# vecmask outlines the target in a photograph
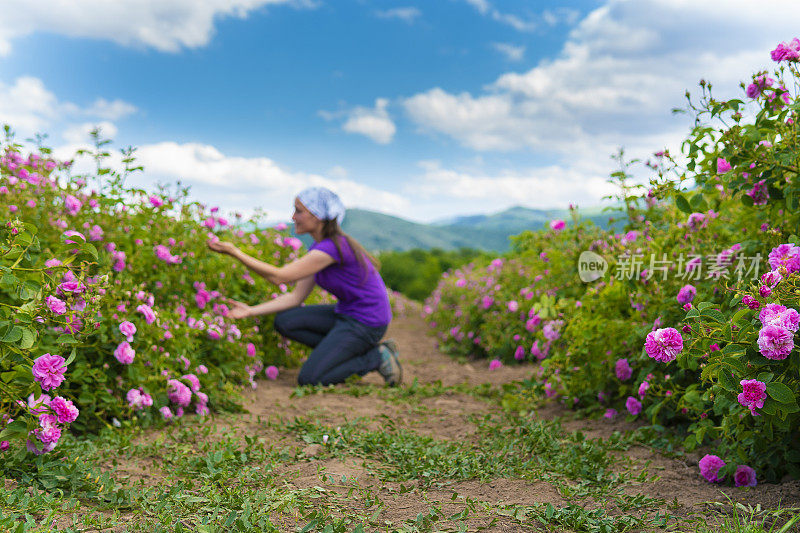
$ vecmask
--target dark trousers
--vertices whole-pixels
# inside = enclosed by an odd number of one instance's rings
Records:
[[[381,356],[377,346],[388,327],[370,327],[348,316],[334,312],[334,305],[311,305],[292,308],[278,313],[274,317],[274,328],[283,336],[313,348],[308,360],[304,363],[298,376],[298,385],[317,384],[325,385],[340,383],[353,374],[364,375],[379,368],[381,361]]]

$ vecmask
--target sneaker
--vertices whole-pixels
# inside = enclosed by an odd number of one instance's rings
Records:
[[[397,357],[398,351],[396,343],[392,339],[388,339],[379,344],[379,350],[381,354],[381,364],[378,370],[385,380],[386,384],[390,386],[394,386],[399,385],[402,381],[402,368]]]

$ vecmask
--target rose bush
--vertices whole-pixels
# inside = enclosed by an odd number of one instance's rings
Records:
[[[307,350],[290,345],[273,331],[271,317],[236,322],[229,317],[225,297],[254,304],[291,289],[283,285],[276,289],[226,257],[207,251],[206,242],[211,237],[231,241],[254,257],[280,264],[299,255],[299,240],[288,235],[286,227],[260,229],[261,216],[246,220],[235,213],[230,221],[217,210],[189,201],[188,189],[145,191],[124,186],[124,180],[134,168],[129,150],[125,171],[115,172],[101,166],[108,155],[98,137],[92,156],[99,163],[96,176],[70,175],[71,162],[55,161],[47,149],[25,155],[6,127],[7,139],[0,158],[0,210],[7,218],[0,230],[0,450],[4,465],[23,464],[28,454],[53,451],[64,431],[88,432],[112,423],[159,421],[192,413],[205,416],[212,409],[235,409],[242,384],[255,387],[255,377],[267,367],[273,380],[278,366],[295,365]],[[315,291],[308,303],[330,303],[331,296]]]
[[[655,172],[649,186],[640,191],[628,184],[627,163],[611,177],[621,186],[616,201],[625,206],[628,220],[622,233],[592,231],[554,221],[546,229],[521,235],[514,250],[502,257],[445,274],[425,309],[442,348],[456,354],[498,358],[509,362],[535,355],[544,361],[529,387],[538,393],[612,417],[624,412],[659,426],[670,425],[688,430],[684,448],[713,447],[707,478],[751,486],[757,479],[772,480],[787,474],[800,478],[800,418],[797,397],[800,386],[800,356],[794,342],[800,318],[800,239],[795,233],[800,223],[800,161],[797,114],[800,104],[790,89],[799,86],[797,39],[778,46],[770,56],[779,63],[776,71],[755,73],[750,84],[742,84],[743,99],[714,100],[710,84],[702,81],[700,101],[687,100],[697,122],[684,143],[682,159],[660,151],[646,164]],[[593,252],[606,260],[607,270],[598,279],[583,284],[577,276],[581,252]]]

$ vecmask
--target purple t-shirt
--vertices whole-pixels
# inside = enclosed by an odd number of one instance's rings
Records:
[[[309,250],[319,250],[331,256],[336,262],[316,273],[314,277],[316,283],[338,299],[334,312],[349,316],[368,326],[377,327],[388,325],[391,321],[392,315],[386,287],[380,275],[369,260],[364,258],[369,272],[365,275],[359,263],[344,237],[338,240],[345,261],[340,261],[339,253],[333,241],[327,238],[313,244]]]

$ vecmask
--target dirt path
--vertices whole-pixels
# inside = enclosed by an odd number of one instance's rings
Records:
[[[276,382],[263,383],[248,396],[247,410],[261,420],[277,417],[312,416],[333,426],[362,417],[375,421],[373,425],[379,427],[382,418],[389,418],[419,433],[443,440],[467,440],[476,429],[469,421],[471,416],[498,413],[498,407],[467,394],[449,393],[411,403],[425,408],[423,414],[415,413],[414,409],[377,399],[371,393],[360,397],[341,394],[318,394],[297,398],[290,397],[295,388],[297,370],[285,370]],[[698,512],[706,512],[711,508],[705,502],[724,502],[726,498],[768,508],[800,506],[800,481],[788,482],[778,485],[763,484],[746,490],[709,484],[700,477],[695,457],[684,460],[668,459],[644,447],[636,446],[627,451],[627,456],[642,464],[650,463],[649,470],[660,477],[658,481],[625,488],[630,495],[642,494],[671,502],[673,512],[683,516]],[[424,332],[429,329],[414,308],[410,306],[406,316],[396,317],[386,335],[395,339],[400,349],[406,387],[416,379],[422,384],[440,381],[443,386],[492,384],[497,385],[530,378],[534,370],[532,366],[506,366],[490,371],[486,360],[460,364],[437,350],[435,340]],[[528,482],[516,479],[498,479],[487,483],[472,481],[460,483],[451,488],[460,495],[484,501],[530,505],[534,503],[551,503],[557,507],[566,503],[553,486],[545,482]],[[316,471],[321,467],[334,476],[357,477],[363,484],[381,484],[355,461],[321,460],[303,465],[292,483],[300,487],[319,483]],[[592,438],[606,438],[616,431],[622,431],[635,427],[624,422],[566,419],[563,424],[564,429],[582,431]],[[384,519],[395,522],[414,517],[422,503],[409,496],[386,509]],[[536,416],[548,419],[572,414],[557,405],[551,405],[540,410]],[[361,383],[343,387],[382,386],[382,378],[374,373],[364,377]]]
[[[405,378],[403,389],[384,389],[382,378],[374,372],[361,380],[321,391],[296,388],[297,369],[283,370],[276,381],[260,381],[256,389],[245,392],[247,413],[215,417],[208,439],[254,437],[293,458],[271,468],[271,475],[288,491],[317,491],[339,498],[339,513],[363,513],[362,501],[380,502],[373,523],[385,524],[386,531],[434,531],[450,517],[461,512],[458,522],[467,531],[504,531],[538,530],[542,524],[521,527],[518,510],[549,504],[564,514],[555,531],[571,531],[570,514],[591,509],[613,517],[630,511],[620,504],[640,497],[658,499],[657,508],[643,506],[629,512],[666,512],[679,518],[696,517],[712,520],[717,514],[715,502],[726,502],[726,498],[766,509],[800,507],[800,481],[760,485],[749,490],[708,484],[700,477],[695,458],[669,459],[645,447],[635,445],[613,454],[618,459],[609,468],[628,477],[619,483],[613,506],[596,494],[580,496],[584,483],[575,478],[552,476],[547,472],[517,472],[516,477],[481,473],[482,480],[460,474],[436,478],[436,473],[403,482],[386,475],[403,476],[404,455],[427,456],[426,446],[435,451],[443,446],[486,442],[480,421],[500,420],[505,416],[495,400],[487,400],[474,392],[482,383],[497,386],[532,377],[535,366],[507,366],[489,371],[487,360],[461,364],[436,350],[436,343],[416,308],[408,305],[406,314],[395,318],[387,334],[399,345]],[[635,428],[623,421],[575,419],[570,412],[553,403],[530,415],[531,422],[560,419],[560,436],[580,430],[588,440],[560,437],[566,445],[595,449],[617,432]],[[167,469],[157,457],[139,456],[116,462],[114,470],[129,482],[151,487],[165,483]],[[382,465],[380,445],[388,448],[409,447]],[[384,433],[392,438],[367,451],[366,434],[376,443]],[[355,425],[354,437],[336,436],[337,428]],[[330,444],[323,442],[312,423],[329,431]],[[286,530],[305,525],[296,515],[297,523],[287,517]],[[487,463],[495,460],[490,449],[481,459]],[[408,389],[415,379],[420,385],[420,393]],[[161,439],[157,432],[143,440]],[[465,461],[454,456],[453,465]]]

